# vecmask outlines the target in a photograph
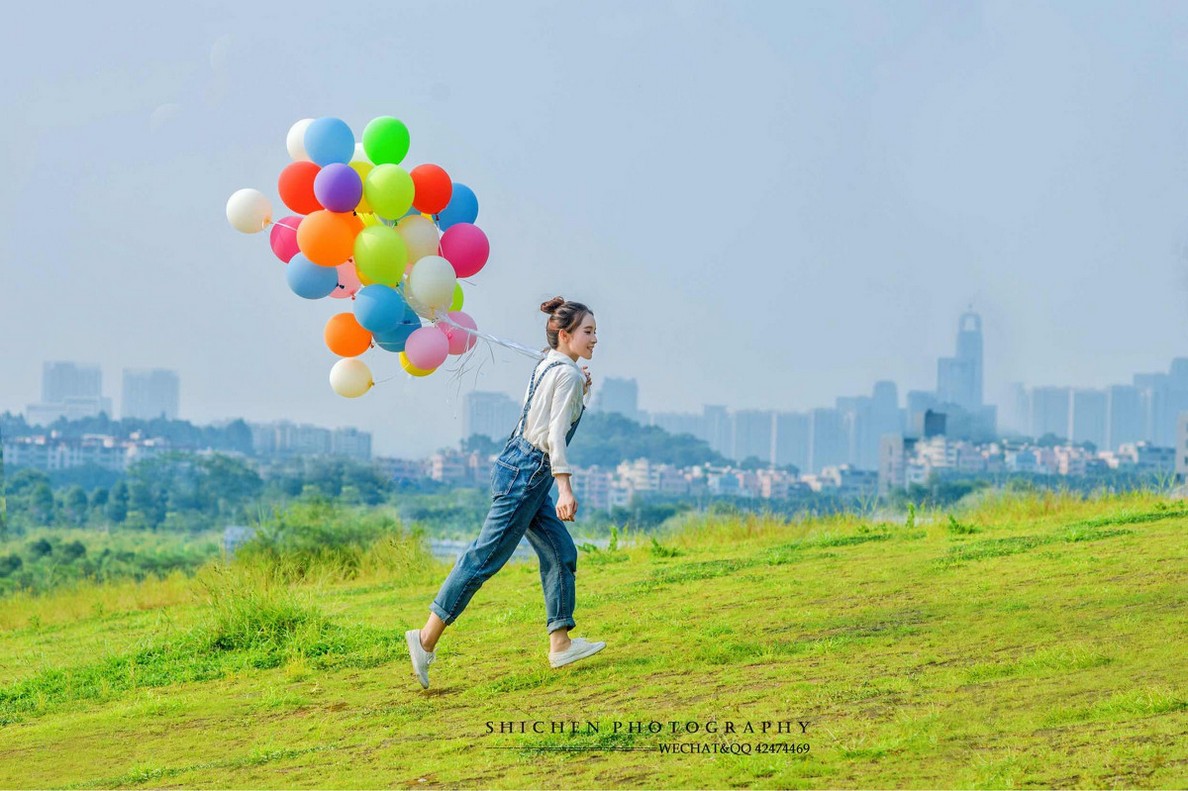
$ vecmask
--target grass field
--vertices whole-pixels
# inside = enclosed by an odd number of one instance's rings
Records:
[[[955,512],[931,512],[891,524],[855,516],[785,522],[754,517],[692,519],[653,540],[580,555],[575,635],[608,641],[603,653],[559,671],[549,669],[542,596],[535,562],[512,564],[486,584],[441,641],[427,692],[412,678],[402,631],[421,624],[447,568],[409,540],[389,539],[370,551],[352,580],[330,568],[297,584],[258,566],[213,564],[197,576],[0,599],[0,788],[219,787],[231,788],[530,787],[564,788],[1067,787],[1183,788],[1188,785],[1188,674],[1184,660],[1188,627],[1188,503],[1143,494],[1083,500],[1051,493],[996,496]],[[672,745],[724,743],[751,754],[669,753]],[[487,722],[528,722],[525,733],[490,732]],[[547,733],[551,722],[575,723],[577,732]],[[757,731],[725,735],[726,721]],[[628,723],[663,723],[661,735]]]

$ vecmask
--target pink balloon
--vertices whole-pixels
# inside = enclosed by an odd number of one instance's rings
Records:
[[[351,258],[336,267],[338,279],[338,286],[330,293],[330,297],[340,299],[353,297],[362,285],[357,273],[354,260]]]
[[[275,255],[287,264],[299,251],[296,236],[297,229],[303,217],[297,216],[289,216],[275,222],[270,232],[270,245]]]
[[[435,325],[447,338],[449,345],[449,354],[458,355],[474,347],[477,342],[477,336],[444,322],[439,322]],[[458,324],[473,330],[477,330],[477,325],[469,315],[462,311],[448,312],[449,318]]]
[[[448,228],[441,237],[440,242],[441,255],[453,265],[457,277],[461,278],[471,276],[479,272],[487,262],[490,250],[488,239],[483,231],[471,223],[458,223]]]
[[[449,353],[449,342],[444,333],[431,326],[426,326],[414,331],[408,336],[404,351],[409,361],[414,367],[425,370],[436,369],[445,361]]]

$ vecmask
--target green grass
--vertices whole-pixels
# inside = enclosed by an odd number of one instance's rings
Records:
[[[559,671],[548,668],[543,604],[536,562],[513,563],[486,584],[440,642],[429,691],[420,689],[409,669],[402,631],[421,624],[448,566],[431,560],[413,537],[394,537],[344,556],[309,554],[202,568],[196,577],[89,586],[0,600],[0,788],[276,787],[1005,788],[1025,787],[1182,788],[1188,785],[1188,677],[1182,658],[1188,626],[1188,507],[1143,493],[1090,500],[1044,493],[984,496],[972,507],[914,514],[907,524],[850,515],[798,520],[685,516],[643,542],[580,553],[575,634],[608,641],[602,654]],[[721,742],[808,745],[801,753],[661,754],[660,744]],[[807,732],[723,735],[725,721],[757,728],[765,721],[805,722]],[[490,732],[486,723],[577,723],[577,732]],[[718,732],[672,735],[670,726],[713,721]]]

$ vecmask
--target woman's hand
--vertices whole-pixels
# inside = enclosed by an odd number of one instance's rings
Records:
[[[571,490],[566,489],[559,492],[558,501],[556,507],[556,513],[559,520],[564,521],[574,521],[578,504]]]
[[[584,385],[583,396],[589,392],[592,382],[592,378],[589,372],[588,366],[582,366],[583,371],[585,380]]]

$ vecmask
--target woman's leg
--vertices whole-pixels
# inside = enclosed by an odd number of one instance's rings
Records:
[[[533,516],[527,531],[527,536],[540,560],[540,573],[546,608],[546,627],[549,633],[551,651],[566,650],[571,642],[567,632],[576,626],[573,616],[575,605],[575,577],[578,552],[564,524],[556,516],[556,506],[550,490]]]
[[[446,625],[444,621],[435,613],[431,611],[425,625],[420,631],[420,639],[422,647],[427,651],[431,652],[435,650],[435,646]]]
[[[431,615],[422,631],[422,646],[427,650],[433,650],[442,631],[458,617],[481,586],[507,563],[528,527],[542,494],[542,483],[552,483],[538,478],[540,461],[521,452],[517,446],[513,446],[496,462],[492,477],[492,504],[479,536],[463,551],[430,606]]]

